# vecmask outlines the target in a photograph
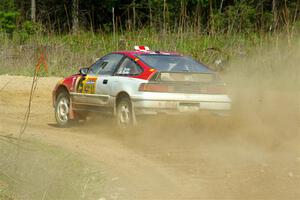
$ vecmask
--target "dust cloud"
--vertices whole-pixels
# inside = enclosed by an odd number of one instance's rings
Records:
[[[249,56],[236,59],[232,61],[221,75],[228,85],[228,91],[233,101],[231,116],[225,118],[208,115],[176,116],[160,116],[154,119],[148,119],[133,130],[123,134],[123,141],[125,145],[146,157],[159,163],[172,172],[174,176],[182,177],[177,184],[183,194],[182,199],[194,198],[231,199],[300,199],[300,193],[298,189],[300,185],[300,68],[300,41],[296,41],[294,45],[289,47],[279,44],[272,46],[255,49]]]
[[[227,117],[220,117],[207,114],[195,114],[187,116],[158,116],[154,118],[140,118],[138,126],[127,131],[117,129],[111,119],[99,116],[90,119],[86,122],[70,128],[62,129],[56,128],[51,105],[51,91],[58,79],[53,77],[39,79],[36,95],[33,102],[33,107],[29,127],[24,137],[61,147],[67,151],[82,154],[85,158],[85,164],[100,165],[105,177],[105,181],[102,185],[102,199],[300,199],[300,90],[299,69],[300,41],[296,40],[292,46],[287,47],[285,43],[261,47],[253,50],[243,57],[235,59],[225,67],[225,71],[220,74],[227,84],[229,93],[233,101],[231,115]],[[1,92],[0,106],[2,114],[0,118],[1,122],[1,133],[14,133],[18,130],[27,104],[30,82],[30,77],[1,76],[1,84],[11,81]],[[96,185],[87,185],[88,188],[98,191]],[[78,183],[79,187],[83,185]]]

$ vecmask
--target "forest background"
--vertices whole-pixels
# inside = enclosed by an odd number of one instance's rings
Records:
[[[216,0],[83,0],[33,0],[29,1],[15,0],[1,0],[0,9],[0,57],[5,61],[1,68],[0,73],[30,74],[35,61],[34,56],[40,46],[47,47],[47,51],[50,75],[66,75],[79,66],[87,66],[97,58],[111,51],[119,49],[132,49],[134,45],[146,45],[155,50],[161,50],[178,51],[184,54],[188,54],[218,69],[223,69],[225,64],[233,57],[244,57],[259,48],[271,48],[281,46],[280,42],[288,46],[293,44],[300,29],[300,0]],[[221,67],[217,68],[218,63],[222,63]]]

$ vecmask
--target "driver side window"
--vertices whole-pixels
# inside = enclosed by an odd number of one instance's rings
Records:
[[[101,66],[103,62],[102,59],[100,59],[94,63],[89,69],[88,74],[96,75],[99,71],[100,70],[100,66]]]
[[[103,75],[112,75],[123,57],[123,55],[119,54],[110,54],[103,57],[97,61],[91,66],[89,70],[89,74],[96,75],[98,74]]]
[[[100,63],[100,71],[99,69],[98,74],[103,75],[111,75],[115,72],[116,68],[119,64],[121,60],[123,57],[123,55],[119,54],[109,54],[101,59],[102,61],[102,63]]]

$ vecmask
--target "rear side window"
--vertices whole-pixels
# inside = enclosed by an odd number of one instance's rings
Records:
[[[144,62],[150,66],[151,67],[156,69],[160,71],[169,72],[189,72],[208,73],[212,73],[212,71],[205,66],[199,63],[192,59],[193,58],[182,56],[176,55],[172,55],[152,54],[143,54],[141,55],[135,55],[138,57]]]
[[[116,75],[128,76],[132,75],[130,76],[139,75],[143,71],[134,61],[128,58],[125,58],[123,62],[121,64],[116,73]]]

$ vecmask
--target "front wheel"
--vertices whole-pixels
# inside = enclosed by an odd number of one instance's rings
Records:
[[[57,123],[59,127],[67,127],[69,124],[70,126],[70,121],[71,121],[69,116],[70,108],[70,99],[68,94],[64,92],[58,95],[57,100],[55,106],[55,118]]]
[[[117,120],[117,125],[121,128],[128,128],[132,126],[133,124],[133,116],[132,107],[130,99],[126,98],[123,97],[118,103],[117,106],[116,114]]]

